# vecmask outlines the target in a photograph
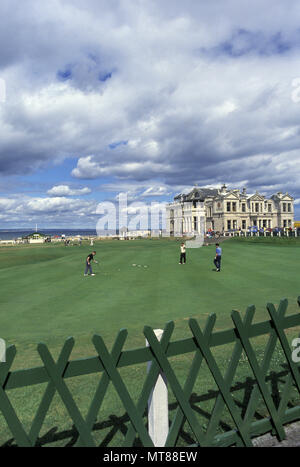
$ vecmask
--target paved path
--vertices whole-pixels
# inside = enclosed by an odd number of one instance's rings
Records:
[[[300,447],[300,423],[299,421],[285,427],[286,439],[280,442],[278,441],[276,437],[269,434],[264,435],[253,440],[253,445],[256,447]]]

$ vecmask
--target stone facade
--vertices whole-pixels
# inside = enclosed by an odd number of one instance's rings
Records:
[[[182,194],[175,197],[174,202],[167,205],[166,218],[166,225],[169,230],[171,235],[180,235],[199,234],[210,229],[222,233],[240,230],[246,231],[251,227],[255,226],[259,229],[263,228],[268,229],[294,227],[294,198],[287,193],[284,194],[279,192],[268,198],[256,192],[255,194],[247,194],[245,188],[241,191],[237,189],[228,190],[225,184],[220,189],[195,187],[189,194]]]

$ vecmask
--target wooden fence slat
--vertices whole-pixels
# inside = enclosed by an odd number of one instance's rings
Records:
[[[89,430],[92,430],[94,422],[96,421],[98,414],[109,385],[110,380],[106,371],[102,376],[97,388],[93,399],[90,406],[86,419],[86,424]],[[119,333],[113,347],[111,354],[113,362],[116,365],[120,356],[121,352],[126,340],[128,334],[127,330],[123,329]],[[81,444],[81,438],[80,436],[76,444],[79,445]]]
[[[165,375],[167,379],[168,383],[172,390],[179,404],[181,409],[185,416],[199,444],[201,444],[204,438],[204,434],[201,428],[189,403],[186,399],[185,395],[178,381],[166,356],[163,352],[161,346],[156,337],[153,331],[150,327],[146,326],[144,328],[144,334],[156,359]]]
[[[147,375],[137,406],[137,410],[141,417],[143,415],[144,411],[147,406],[150,395],[157,378],[160,372],[160,368],[156,360],[154,360]],[[161,340],[162,351],[166,351],[168,345],[172,334],[174,329],[174,322],[168,322],[165,328]],[[131,424],[126,435],[125,440],[123,446],[132,446],[135,436],[136,431],[135,430],[133,424]]]
[[[189,322],[190,327],[202,353],[203,354],[212,375],[218,387],[226,405],[234,421],[242,439],[245,446],[253,446],[248,432],[244,429],[240,415],[230,393],[230,391],[223,377],[209,348],[209,343],[205,339],[196,320],[192,319]]]
[[[48,373],[50,378],[59,394],[73,422],[85,444],[85,446],[91,446],[95,447],[95,443],[77,406],[75,403],[73,398],[63,379],[61,369],[58,369],[46,345],[44,344],[38,344],[38,351]],[[67,353],[67,348],[65,348],[65,352]]]
[[[19,419],[3,387],[8,374],[16,355],[16,350],[15,346],[10,346],[6,352],[6,362],[0,364],[0,409],[6,421],[8,426],[16,441],[20,447],[28,447],[32,446],[30,439],[24,429],[22,424]]]
[[[201,366],[203,359],[203,355],[198,349],[194,357],[188,377],[184,386],[183,391],[187,400],[189,400]],[[168,437],[166,441],[166,446],[171,447],[175,446],[179,433],[180,429],[184,422],[185,416],[179,405],[174,418],[174,419],[170,428]],[[205,337],[210,340],[211,336],[216,320],[216,316],[214,313],[207,321],[204,332]]]
[[[221,394],[219,394],[216,400],[215,406],[212,413],[207,429],[206,434],[206,444],[209,445],[213,442],[216,430],[220,420],[221,414],[226,404]],[[241,342],[237,339],[229,365],[224,378],[224,381],[227,387],[231,387],[233,380],[243,349]],[[255,311],[255,307],[253,306],[248,308],[245,316],[244,321],[245,326],[250,326],[253,320]]]
[[[231,316],[237,329],[244,349],[246,353],[249,362],[258,384],[259,388],[269,412],[275,427],[278,436],[280,440],[285,439],[285,433],[280,420],[272,399],[268,391],[268,389],[265,383],[265,379],[264,375],[259,366],[253,349],[251,345],[247,334],[247,330],[245,329],[240,316],[237,311],[233,311]]]
[[[93,342],[96,349],[98,353],[99,357],[121,400],[129,416],[145,447],[153,447],[153,443],[143,423],[143,421],[134,404],[122,379],[119,374],[101,337],[96,334],[93,338]]]
[[[55,386],[51,380],[48,384],[34,419],[30,430],[29,437],[33,445],[35,444],[42,426],[45,419],[54,396],[56,391]],[[69,338],[65,343],[58,359],[57,364],[58,371],[62,374],[63,371],[67,364],[72,351],[74,346],[74,338]]]

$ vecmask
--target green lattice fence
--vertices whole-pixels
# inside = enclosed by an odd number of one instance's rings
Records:
[[[233,329],[215,332],[216,314],[208,318],[205,329],[201,330],[195,318],[189,320],[189,335],[186,339],[171,341],[175,325],[172,321],[166,325],[160,343],[150,327],[144,327],[144,335],[150,346],[131,350],[123,350],[128,335],[126,330],[120,330],[110,353],[100,335],[93,336],[93,343],[96,353],[94,357],[70,360],[75,341],[72,337],[66,341],[56,362],[45,344],[39,344],[37,350],[42,362],[42,366],[30,369],[10,371],[16,355],[15,346],[8,347],[5,362],[0,364],[0,412],[5,420],[17,446],[39,446],[39,436],[54,395],[59,395],[77,434],[75,446],[96,446],[94,431],[95,423],[100,420],[105,396],[112,384],[126,413],[127,422],[121,446],[143,445],[148,447],[153,445],[147,429],[147,402],[160,371],[166,375],[169,390],[175,400],[166,445],[170,447],[177,445],[183,429],[188,430],[194,445],[207,446],[251,446],[253,437],[271,431],[281,440],[285,437],[284,425],[300,418],[300,383],[299,366],[292,359],[292,348],[287,336],[287,331],[300,325],[300,313],[287,315],[288,300],[282,300],[277,309],[271,304],[267,305],[269,320],[254,324],[255,306],[248,307],[243,319],[238,311],[232,311]],[[30,429],[26,431],[9,397],[12,390],[34,386],[45,383],[46,388],[32,421]],[[87,413],[83,416],[66,383],[68,379],[95,374],[98,378],[97,387]],[[193,391],[199,380],[200,370],[205,365],[217,388],[213,393],[213,404],[205,425],[199,414],[206,398],[199,397],[197,406]],[[144,364],[145,369],[148,361],[152,361],[150,371],[143,371],[143,382],[138,400],[134,401],[120,373],[122,368]],[[252,383],[242,408],[234,395],[234,379],[241,359],[247,363]],[[270,387],[270,364],[277,346],[284,358],[281,364],[281,371],[278,375],[282,388],[276,399]],[[179,381],[174,370],[172,357],[190,355],[190,363],[185,381]],[[226,368],[221,366],[213,351],[221,346],[233,346]],[[262,358],[258,358],[257,351],[252,338],[263,338],[264,350]],[[258,399],[262,400],[265,415],[255,416]],[[291,403],[291,393],[299,395],[299,403]],[[225,410],[230,420],[224,429],[223,416]]]

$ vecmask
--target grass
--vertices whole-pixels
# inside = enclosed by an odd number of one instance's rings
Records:
[[[158,240],[138,240],[126,242],[110,241],[97,242],[94,247],[99,266],[94,265],[95,277],[83,277],[85,258],[92,248],[86,244],[74,248],[56,244],[8,247],[0,247],[0,278],[1,284],[0,309],[0,335],[9,344],[15,344],[18,351],[13,369],[28,368],[42,365],[35,349],[40,341],[46,342],[56,359],[67,336],[74,336],[76,344],[71,359],[95,355],[91,340],[93,334],[100,333],[110,348],[119,329],[127,327],[129,335],[125,348],[130,349],[145,345],[145,340],[142,331],[145,324],[162,329],[167,321],[175,321],[174,338],[190,337],[187,319],[195,316],[202,328],[211,312],[217,314],[216,330],[232,328],[230,314],[232,309],[244,311],[249,304],[256,304],[255,322],[269,319],[264,305],[270,301],[278,305],[280,298],[289,298],[289,313],[297,312],[296,299],[300,294],[298,272],[300,239],[262,238],[233,239],[223,243],[222,272],[216,273],[213,269],[214,246],[187,250],[187,265],[179,265],[179,242],[170,239]],[[16,390],[10,392],[25,424],[30,422],[43,388],[37,387]],[[98,377],[92,375],[69,380],[68,383],[84,414],[88,408]],[[43,429],[45,434],[52,426],[59,425],[60,429],[70,430],[70,422],[57,395]],[[109,421],[101,427],[101,437],[107,429],[107,437],[115,427],[110,418],[111,414],[119,414],[123,412],[117,396],[111,388],[101,419]],[[134,398],[138,398],[141,369],[137,368],[123,368],[122,373]],[[184,382],[191,356],[180,356],[173,360],[179,379]],[[219,365],[226,370],[230,355],[230,349],[214,349]],[[198,394],[214,389],[215,384],[204,369],[205,378],[201,378],[201,387],[196,388]],[[243,366],[241,361],[241,369],[236,376],[241,380],[249,375],[249,364]],[[9,431],[0,428],[0,444],[9,438]],[[257,340],[256,349],[262,352],[266,341]],[[114,436],[112,443],[119,443],[121,436]]]

